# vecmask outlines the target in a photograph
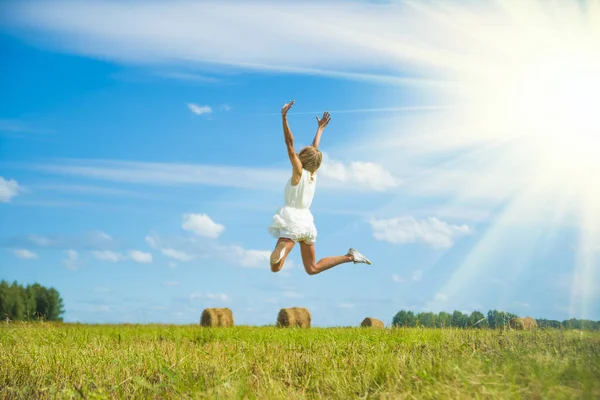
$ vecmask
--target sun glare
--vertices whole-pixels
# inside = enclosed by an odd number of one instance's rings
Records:
[[[592,59],[586,55],[572,55],[568,53],[564,56],[551,59],[541,59],[522,75],[513,81],[512,92],[507,100],[513,104],[512,111],[517,124],[514,128],[519,130],[526,137],[534,141],[539,148],[539,155],[549,157],[554,163],[561,163],[568,167],[580,166],[585,167],[600,163],[600,59]]]

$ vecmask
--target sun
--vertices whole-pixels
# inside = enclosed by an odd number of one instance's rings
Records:
[[[548,57],[541,57],[522,70],[516,73],[512,82],[507,85],[506,104],[514,130],[521,133],[538,147],[538,154],[548,162],[575,169],[600,166],[600,57],[592,52],[575,52],[570,48],[565,48],[558,56]]]

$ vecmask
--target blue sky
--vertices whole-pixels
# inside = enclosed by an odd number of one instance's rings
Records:
[[[231,307],[239,324],[272,324],[281,307],[302,306],[311,309],[315,326],[356,325],[367,315],[389,322],[397,310],[436,311],[501,309],[523,315],[564,320],[570,316],[600,319],[599,291],[600,218],[594,206],[600,195],[597,181],[587,177],[600,168],[593,157],[582,163],[581,148],[599,150],[596,129],[572,142],[562,135],[528,136],[533,122],[515,118],[490,85],[508,86],[499,78],[497,60],[490,59],[489,48],[447,21],[469,24],[498,52],[494,57],[533,63],[525,43],[517,55],[510,33],[521,26],[516,14],[483,2],[468,10],[486,23],[473,21],[455,2],[414,6],[407,2],[331,2],[284,5],[268,2],[155,2],[144,7],[140,2],[4,2],[0,8],[0,88],[0,278],[25,284],[36,282],[57,288],[65,300],[65,321],[196,323],[204,307]],[[333,118],[321,141],[325,159],[313,208],[318,232],[317,257],[344,254],[351,245],[372,259],[372,266],[346,264],[316,276],[306,276],[296,247],[282,273],[271,274],[267,259],[275,242],[266,229],[282,198],[290,170],[281,132],[280,107],[291,99],[297,100],[289,120],[298,145],[309,145],[316,129],[315,115],[329,110]],[[570,10],[562,23],[577,26],[577,18],[600,17],[598,8]],[[541,16],[551,12],[536,2],[532,28],[547,32]],[[599,60],[597,50],[582,51],[588,59]],[[525,42],[537,49],[539,36]],[[598,34],[600,23],[588,28]]]

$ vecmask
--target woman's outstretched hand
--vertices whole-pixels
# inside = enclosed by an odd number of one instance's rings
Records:
[[[316,117],[318,124],[318,128],[320,129],[324,129],[328,124],[331,120],[331,118],[329,112],[324,112],[323,116],[320,120],[317,115]]]
[[[292,100],[292,101],[288,103],[283,106],[281,111],[282,115],[282,116],[286,116],[288,111],[292,107],[295,102],[295,100]]]

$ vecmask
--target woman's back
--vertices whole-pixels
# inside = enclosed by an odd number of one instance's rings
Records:
[[[291,177],[285,188],[284,196],[286,205],[290,207],[305,209],[310,208],[314,197],[316,185],[316,176],[315,174],[311,180],[311,173],[303,168],[301,178],[298,184],[292,187]]]

